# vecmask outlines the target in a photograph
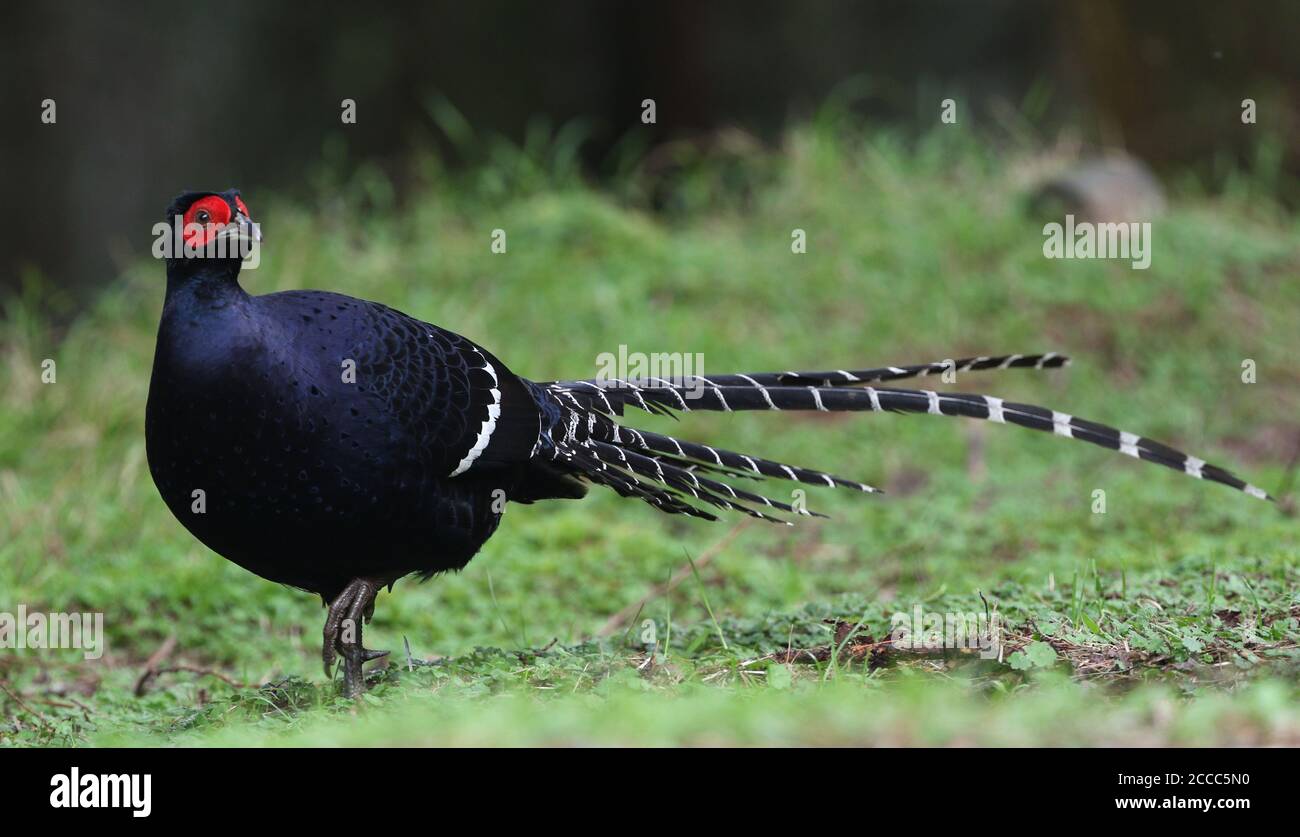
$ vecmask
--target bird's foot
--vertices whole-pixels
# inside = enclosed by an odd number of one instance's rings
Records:
[[[387,656],[389,652],[364,649],[362,640],[363,623],[369,622],[373,615],[375,598],[382,584],[374,579],[359,578],[352,581],[330,604],[323,634],[322,656],[326,675],[331,676],[336,653],[343,658],[343,692],[346,697],[357,698],[365,691],[363,666],[365,662]]]

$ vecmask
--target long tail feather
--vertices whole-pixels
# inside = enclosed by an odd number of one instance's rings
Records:
[[[616,464],[639,475],[655,479],[691,496],[722,508],[740,511],[762,519],[768,519],[765,514],[739,504],[740,502],[761,505],[787,513],[817,516],[823,516],[804,509],[797,509],[787,504],[704,477],[699,476],[686,469],[660,461],[628,449],[602,442],[594,442],[593,447],[604,462]]]
[[[608,467],[600,457],[588,449],[583,449],[563,457],[584,477],[594,482],[611,488],[621,496],[638,498],[670,514],[684,514],[710,520],[717,520],[716,516],[681,500],[677,495],[659,486],[644,482],[635,475],[618,469]]]
[[[891,411],[967,417],[1017,425],[1086,441],[1127,455],[1174,469],[1196,478],[1221,483],[1261,499],[1272,499],[1266,492],[1222,468],[1151,439],[1040,406],[1005,401],[989,395],[875,387],[771,386],[760,384],[725,386],[709,384],[697,391],[697,397],[685,398],[690,387],[674,386],[629,387],[603,390],[602,400],[611,406],[631,405],[653,412],[668,410],[697,411],[801,410],[814,411]],[[708,446],[699,446],[693,454],[669,445],[666,451],[734,468],[749,463],[710,455]],[[749,469],[769,477],[778,475],[753,466]],[[652,438],[643,432],[641,437],[649,447]],[[668,446],[666,442],[656,439],[654,444]]]
[[[847,479],[830,474],[768,460],[652,432],[636,431],[649,449],[672,454],[700,462],[734,470],[744,475],[752,475],[758,478],[769,477],[815,485],[848,488],[868,493],[878,493],[881,489],[856,481]]]
[[[598,440],[625,448],[661,454],[658,459],[687,468],[709,471],[725,476],[758,479],[769,477],[822,486],[849,488],[867,493],[879,493],[879,489],[861,482],[822,472],[731,451],[618,424],[608,413],[584,407],[582,402],[575,402],[578,406],[569,408],[573,418],[568,426],[574,442],[584,439]],[[657,405],[646,400],[646,409],[657,412]]]
[[[983,356],[916,364],[853,370],[797,371],[740,373],[694,377],[679,382],[660,379],[633,382],[655,386],[680,386],[686,393],[696,389],[695,382],[716,386],[803,386],[840,387],[943,374],[946,370],[956,374],[975,371],[1029,368],[1038,370],[1065,367],[1071,359],[1054,351],[1042,354],[1013,354],[997,356]],[[609,385],[626,386],[628,382],[589,380],[548,382],[542,386],[556,385],[572,389],[596,388]]]
[[[984,395],[870,386],[879,382],[953,372],[1016,368],[1058,368],[1070,360],[1056,353],[1033,355],[1009,355],[870,369],[733,374],[691,378],[681,382],[652,379],[647,386],[620,381],[561,381],[532,387],[553,406],[544,452],[552,460],[566,462],[574,474],[651,504],[666,512],[715,519],[713,514],[692,504],[691,500],[773,522],[788,522],[771,511],[806,515],[814,513],[720,481],[773,478],[873,493],[879,489],[837,476],[621,425],[616,420],[629,405],[654,414],[673,416],[678,412],[771,410],[907,412],[966,417],[1021,426],[1085,441],[1201,479],[1221,483],[1261,499],[1273,500],[1267,493],[1223,469],[1155,440],[1047,408]]]
[[[1069,358],[1053,352],[1043,354],[1025,355],[984,356],[901,366],[892,366],[860,370],[792,371],[773,373],[755,373],[706,376],[706,382],[719,386],[801,386],[842,387],[931,375],[942,375],[946,370],[955,374],[976,371],[1021,368],[1045,369],[1062,367],[1069,364]]]

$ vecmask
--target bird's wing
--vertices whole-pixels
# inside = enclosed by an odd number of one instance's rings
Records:
[[[528,462],[536,446],[541,428],[541,413],[535,400],[516,376],[489,352],[462,336],[378,304],[368,304],[363,315],[370,327],[357,350],[358,371],[374,382],[374,394],[384,401],[386,415],[410,434],[414,434],[434,463],[449,477],[483,473]]]

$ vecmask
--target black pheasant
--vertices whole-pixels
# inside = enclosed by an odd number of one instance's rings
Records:
[[[364,650],[361,634],[379,589],[413,573],[423,577],[463,567],[497,528],[506,503],[583,497],[588,483],[604,486],[672,513],[713,519],[719,509],[779,522],[809,512],[736,484],[769,478],[870,492],[877,490],[858,481],[625,426],[620,420],[627,406],[650,412],[766,410],[889,411],[968,417],[1018,425],[1088,442],[1268,499],[1268,494],[1218,467],[1155,441],[1054,410],[980,395],[880,386],[895,380],[954,371],[1062,367],[1068,359],[1056,354],[969,358],[952,362],[866,369],[721,375],[677,381],[572,380],[537,383],[516,376],[498,358],[466,338],[375,303],[320,290],[251,296],[239,286],[240,254],[212,254],[201,246],[261,240],[238,191],[181,194],[167,210],[168,223],[183,222],[185,243],[199,245],[167,259],[167,285],[147,406],[146,435],[150,471],[166,504],[191,533],[217,553],[265,578],[317,593],[329,604],[322,652],[328,674],[336,653],[344,659],[344,690],[354,696],[364,687],[362,664],[385,653]]]

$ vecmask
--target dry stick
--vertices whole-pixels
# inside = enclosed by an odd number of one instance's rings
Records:
[[[162,668],[155,670],[157,675],[180,672],[211,676],[219,679],[235,688],[248,688],[249,684],[244,683],[213,669],[204,668],[182,664]]]
[[[143,696],[147,684],[158,672],[158,666],[172,654],[177,644],[177,637],[173,634],[168,637],[148,659],[143,670],[135,683],[134,694],[137,698]]]
[[[43,726],[49,727],[50,723],[43,714],[27,705],[20,697],[8,688],[3,681],[0,681],[0,689],[13,700],[23,709],[30,714],[35,716]]]
[[[598,632],[597,636],[606,637],[613,633],[648,602],[673,590],[693,574],[693,569],[689,561],[674,573],[666,583],[655,586],[643,597],[625,607],[609,618]],[[747,518],[737,523],[726,535],[703,552],[693,563],[696,568],[704,566],[718,554],[745,528],[752,523],[752,519]]]
[[[91,723],[91,710],[86,704],[78,700],[73,695],[61,695],[72,703],[69,704],[70,708],[79,709],[87,723]],[[54,702],[46,700],[52,704]]]

